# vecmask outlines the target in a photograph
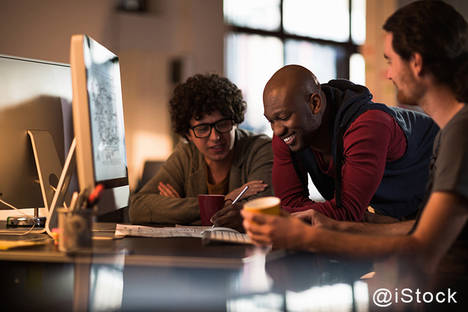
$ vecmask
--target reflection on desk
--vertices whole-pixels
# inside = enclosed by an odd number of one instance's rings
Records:
[[[203,246],[199,238],[145,238],[127,237],[120,240],[93,241],[93,253],[73,256],[58,252],[53,245],[39,246],[23,249],[0,252],[0,265],[3,305],[18,310],[30,309],[39,310],[82,310],[183,311],[253,311],[258,310],[281,311],[295,311],[308,310],[311,306],[323,311],[334,309],[362,311],[367,311],[367,290],[364,283],[359,281],[359,277],[370,270],[370,265],[361,263],[341,262],[307,253],[287,253],[283,251],[271,251],[247,245],[215,245]]]

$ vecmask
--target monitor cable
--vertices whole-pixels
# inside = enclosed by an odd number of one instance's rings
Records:
[[[30,233],[35,227],[35,223],[33,222],[31,227],[27,230],[23,232],[14,232],[7,230],[0,230],[0,234],[2,235],[6,235],[19,236],[26,235]],[[16,210],[26,218],[30,219],[34,219],[34,216],[29,215],[22,212],[21,210],[9,203],[0,198],[0,203],[1,203],[10,208]],[[2,195],[1,193],[0,196]]]

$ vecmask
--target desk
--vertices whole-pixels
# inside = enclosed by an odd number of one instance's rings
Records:
[[[58,251],[52,244],[0,252],[0,273],[2,277],[2,305],[16,310],[79,311],[87,310],[216,311],[250,311],[261,307],[275,311],[301,310],[301,304],[309,304],[313,298],[328,298],[325,308],[331,305],[348,306],[349,310],[356,310],[362,304],[357,300],[355,283],[363,273],[369,272],[369,264],[339,262],[307,253],[287,253],[280,251],[265,254],[262,250],[252,246],[234,245],[215,245],[203,246],[198,238],[144,238],[128,237],[117,240],[104,240],[94,241],[93,254],[72,257]]]

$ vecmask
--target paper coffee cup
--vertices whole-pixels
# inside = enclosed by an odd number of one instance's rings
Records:
[[[280,207],[281,201],[278,197],[270,196],[268,197],[263,197],[252,200],[249,201],[244,204],[243,209],[253,212],[258,213],[273,215],[279,215],[280,213]]]

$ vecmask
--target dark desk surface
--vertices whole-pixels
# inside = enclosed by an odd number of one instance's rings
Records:
[[[79,310],[83,307],[100,310],[98,303],[104,299],[114,302],[112,310],[230,311],[250,311],[244,307],[246,303],[268,307],[272,310],[288,311],[297,301],[286,295],[292,293],[298,296],[305,291],[323,286],[344,285],[349,288],[348,294],[352,294],[355,280],[372,269],[368,263],[342,262],[308,253],[287,253],[279,250],[265,255],[264,250],[248,245],[213,245],[203,246],[200,238],[155,238],[127,237],[115,240],[93,240],[93,254],[71,256],[58,251],[52,243],[46,245],[0,251],[0,274],[10,277],[1,282],[3,288],[8,289],[6,298],[18,308],[18,302],[37,302],[41,307]],[[27,274],[37,278],[42,276],[43,285],[33,292],[29,287]],[[85,301],[77,306],[77,291],[86,292]],[[262,302],[270,296],[277,298],[269,303]],[[77,281],[85,279],[85,286],[77,286]],[[350,304],[355,305],[353,297]]]
[[[164,265],[215,267],[240,267],[252,253],[254,247],[250,245],[236,245],[232,244],[203,246],[200,238],[159,238],[137,237],[126,237],[119,239],[99,239],[93,240],[93,249],[80,254],[71,255],[58,251],[51,239],[47,244],[35,246],[15,248],[5,251],[0,251],[0,260],[17,261],[58,262],[91,261],[95,263],[99,262],[103,263],[114,256],[125,254],[127,265],[144,265],[153,266]],[[114,223],[100,223],[95,226],[97,235],[110,237],[116,227]],[[34,234],[34,236],[43,235],[45,239],[49,237],[45,234]]]

